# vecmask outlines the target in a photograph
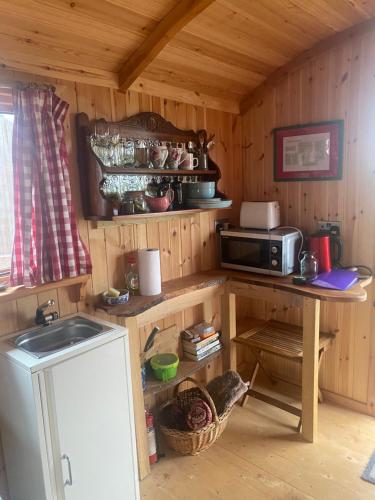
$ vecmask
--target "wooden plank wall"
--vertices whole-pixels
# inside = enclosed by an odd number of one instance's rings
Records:
[[[375,269],[375,171],[374,167],[375,149],[375,130],[374,126],[375,106],[375,30],[353,37],[344,43],[302,63],[285,74],[277,84],[267,89],[244,117],[243,126],[244,161],[244,200],[279,200],[281,205],[282,223],[299,226],[312,233],[316,228],[316,221],[321,219],[343,221],[344,264],[364,264]],[[322,307],[322,324],[325,329],[337,332],[337,339],[325,359],[321,375],[321,384],[331,398],[361,411],[375,415],[375,332],[374,285],[368,290],[369,296],[367,303],[355,305],[331,305]],[[331,119],[345,119],[344,176],[343,181],[273,183],[273,145],[272,128],[277,127]],[[242,302],[241,312],[246,315],[254,314],[261,317],[272,317],[297,323],[301,320],[297,311],[285,310],[259,302],[250,304]],[[274,371],[285,378],[295,380],[300,375],[294,365],[272,357],[270,361]]]
[[[242,196],[242,141],[241,118],[231,114],[132,92],[125,94],[106,88],[59,80],[49,80],[43,77],[10,72],[2,70],[0,74],[0,82],[24,81],[49,82],[56,86],[56,93],[70,104],[69,116],[66,121],[66,135],[69,149],[72,187],[78,217],[80,233],[89,248],[93,264],[93,274],[88,286],[86,300],[78,304],[71,301],[67,289],[62,288],[0,305],[0,335],[4,335],[33,325],[36,306],[50,298],[55,298],[57,311],[63,316],[79,311],[84,311],[115,320],[104,313],[96,312],[93,306],[99,294],[110,286],[118,287],[124,285],[126,254],[139,248],[159,246],[161,253],[162,280],[167,280],[215,267],[217,263],[217,249],[214,220],[219,217],[235,218]],[[207,212],[183,219],[120,227],[112,227],[96,229],[94,223],[82,219],[76,156],[74,117],[77,112],[85,112],[92,118],[105,118],[109,120],[118,120],[141,111],[155,111],[181,128],[205,129],[216,134],[216,145],[211,156],[222,168],[222,177],[219,188],[235,201],[233,210]],[[202,307],[196,307],[158,323],[161,328],[176,324],[178,331],[202,318]],[[151,328],[150,324],[140,331],[140,346],[144,345],[145,339]],[[216,373],[220,366],[217,362],[212,368],[212,374]],[[214,304],[214,311],[218,312],[218,304]]]

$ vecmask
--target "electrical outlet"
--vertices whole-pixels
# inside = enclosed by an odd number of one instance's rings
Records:
[[[217,234],[218,233],[222,230],[224,230],[228,229],[229,223],[228,219],[224,218],[223,219],[219,219],[214,221],[214,230]]]
[[[324,231],[330,231],[334,228],[338,228],[338,235],[341,234],[341,228],[342,222],[340,221],[318,221],[317,226],[318,224],[318,229]]]

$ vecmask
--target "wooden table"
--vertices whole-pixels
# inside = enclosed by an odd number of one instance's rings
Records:
[[[203,303],[204,319],[212,320],[212,299],[216,296],[221,295],[222,336],[223,346],[223,369],[236,369],[236,346],[232,340],[236,335],[236,295],[290,306],[301,307],[303,311],[303,350],[304,354],[302,372],[302,435],[306,441],[315,442],[317,434],[318,369],[320,301],[337,302],[361,302],[366,300],[367,294],[364,288],[371,282],[371,278],[355,285],[349,290],[344,292],[308,286],[293,285],[291,277],[277,277],[220,269],[176,279],[163,283],[162,294],[151,297],[134,297],[126,304],[115,306],[99,306],[110,314],[118,317],[118,322],[129,328],[129,339],[131,355],[132,381],[138,457],[140,479],[144,478],[150,471],[144,409],[144,402],[141,379],[139,328],[151,322],[155,322],[185,309]]]
[[[226,337],[233,338],[236,334],[236,321],[235,296],[239,295],[259,300],[265,300],[273,303],[302,308],[303,316],[303,346],[302,381],[302,435],[307,442],[315,442],[317,435],[318,383],[319,334],[320,320],[320,302],[363,302],[368,298],[364,287],[371,283],[372,277],[356,284],[350,289],[346,291],[330,290],[306,285],[302,286],[294,285],[291,276],[283,277],[278,277],[235,271],[227,271],[227,277],[225,303],[226,307],[223,319],[223,333]],[[235,358],[235,348],[233,345],[231,357]],[[236,366],[234,360],[232,366]]]

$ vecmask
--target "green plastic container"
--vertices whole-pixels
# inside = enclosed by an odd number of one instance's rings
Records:
[[[179,358],[176,354],[172,353],[163,353],[155,355],[151,358],[150,363],[156,378],[165,382],[172,379],[176,377],[177,369],[179,362]]]

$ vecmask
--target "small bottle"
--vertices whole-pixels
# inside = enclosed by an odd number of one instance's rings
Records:
[[[135,295],[138,293],[139,287],[139,277],[136,263],[136,259],[135,256],[131,255],[128,259],[128,269],[125,277],[126,281],[126,285],[131,295]]]
[[[158,459],[156,440],[156,436],[154,424],[154,420],[153,415],[150,410],[145,410],[146,426],[147,432],[147,436],[149,455],[149,463],[152,464],[157,463]]]
[[[182,182],[178,180],[178,176],[177,178],[176,176],[171,184],[171,188],[173,189],[174,193],[174,200],[172,204],[173,209],[175,210],[179,210],[182,208],[183,202],[182,186]]]
[[[318,261],[315,256],[315,252],[309,251],[303,251],[303,257],[300,263],[300,269],[301,275],[308,280],[312,280],[316,278],[318,273]]]

